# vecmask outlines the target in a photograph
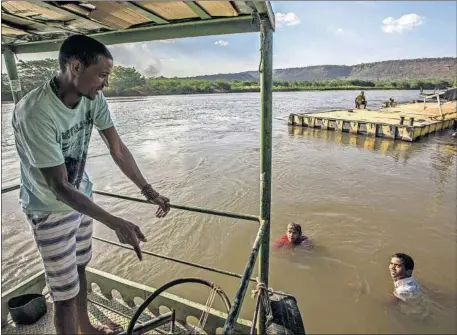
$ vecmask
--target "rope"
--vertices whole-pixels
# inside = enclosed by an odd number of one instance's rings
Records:
[[[251,297],[254,298],[257,296],[262,302],[267,315],[272,317],[271,312],[271,308],[268,297],[274,293],[275,293],[272,289],[267,287],[265,283],[261,282],[257,276],[256,280],[257,282],[256,289],[251,291]]]
[[[260,55],[260,59],[258,71],[259,71],[260,74],[262,72],[263,58],[263,52],[265,37],[264,30],[264,26],[262,23],[262,19],[260,15],[257,11],[254,11],[252,14],[252,19],[251,24],[254,24],[256,20],[257,21],[260,28],[261,36]]]
[[[210,310],[216,296],[216,288],[213,288],[210,292],[205,306],[206,308],[204,312],[202,314],[199,321],[199,325],[200,329],[204,329],[205,326],[207,321]]]
[[[255,334],[257,319],[260,308],[260,302],[262,304],[267,316],[267,319],[271,319],[273,318],[270,305],[269,296],[273,294],[274,292],[272,289],[267,287],[265,283],[261,282],[257,276],[256,280],[257,282],[256,289],[251,291],[251,298],[257,297],[256,305],[250,334],[252,335]]]
[[[271,288],[269,288],[264,284],[266,283],[260,282],[260,281],[258,277],[256,277],[256,283],[257,281],[256,289],[251,291],[251,296],[253,299],[257,295],[263,291],[267,291],[269,296],[275,294],[276,294],[283,296],[296,298],[294,296],[280,291],[276,291]]]
[[[257,284],[256,289],[251,291],[251,298],[257,298],[252,324],[251,331],[250,335],[254,335],[255,334],[257,319],[260,307],[260,302],[261,302],[266,313],[267,320],[273,319],[269,296],[276,294],[287,297],[292,297],[295,299],[294,295],[287,294],[283,292],[275,291],[271,288],[268,288],[265,283],[260,281],[258,277],[256,279]]]

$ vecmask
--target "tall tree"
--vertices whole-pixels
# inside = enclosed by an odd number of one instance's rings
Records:
[[[59,69],[58,59],[52,59],[48,58],[43,60],[19,61],[18,66],[18,74],[21,81],[22,87],[23,92],[26,93],[35,88],[39,86],[45,81],[50,79],[58,73]]]
[[[119,94],[145,85],[146,82],[144,77],[133,67],[132,68],[119,66],[115,66],[109,78],[109,84],[112,90]]]

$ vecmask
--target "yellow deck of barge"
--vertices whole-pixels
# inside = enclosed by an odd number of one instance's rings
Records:
[[[425,135],[452,127],[456,121],[457,113],[457,101],[452,101],[439,104],[436,102],[400,104],[394,107],[389,107],[378,110],[362,109],[340,110],[336,110],[307,114],[290,114],[288,123],[290,125],[361,134],[371,136],[388,138],[402,140],[412,142]]]

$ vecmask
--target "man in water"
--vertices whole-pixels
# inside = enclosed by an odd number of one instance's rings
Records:
[[[355,98],[355,105],[358,110],[362,104],[363,106],[364,104],[364,109],[366,109],[367,103],[364,93],[364,91],[360,91],[362,92]]]
[[[310,241],[308,237],[302,234],[302,229],[300,224],[293,222],[288,225],[286,232],[274,245],[274,249],[288,249],[293,248],[297,246],[302,246],[308,248],[312,248],[313,246],[312,242]]]
[[[390,263],[389,269],[391,276],[394,282],[394,291],[393,293],[394,297],[404,302],[406,302],[419,296],[420,294],[420,290],[419,286],[416,281],[412,276],[414,268],[414,262],[412,258],[408,255],[403,253],[397,253],[392,256]]]
[[[12,123],[14,130],[16,146],[20,161],[21,184],[20,193],[20,204],[26,215],[43,261],[47,282],[54,305],[54,322],[57,334],[94,334],[109,333],[108,329],[97,329],[90,323],[87,310],[87,287],[85,268],[92,256],[92,242],[93,218],[115,231],[121,243],[131,244],[141,261],[140,243],[147,240],[137,225],[109,213],[92,201],[92,185],[85,171],[85,166],[90,137],[94,124],[105,142],[113,159],[120,169],[139,189],[148,201],[158,206],[156,217],[165,217],[170,210],[169,199],[161,195],[147,183],[130,152],[119,136],[113,123],[107,103],[101,91],[108,85],[108,77],[113,67],[113,57],[107,48],[96,40],[83,35],[74,35],[64,40],[59,52],[60,71],[56,76],[30,92],[18,102],[14,110]]]

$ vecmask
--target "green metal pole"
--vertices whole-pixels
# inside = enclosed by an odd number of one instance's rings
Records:
[[[238,318],[243,302],[249,282],[251,276],[255,265],[256,260],[258,256],[260,246],[265,235],[266,229],[270,227],[264,222],[262,222],[253,245],[252,249],[241,280],[240,285],[237,292],[230,310],[227,317],[222,333],[225,335],[229,335],[234,334],[235,330],[235,324]]]
[[[241,214],[202,208],[191,206],[187,206],[174,204],[170,204],[170,208],[178,209],[200,213],[232,218],[244,220],[251,221],[259,223],[260,217],[246,214]],[[107,192],[94,190],[92,192],[100,195],[120,199],[142,203],[151,204],[150,202],[146,200]],[[1,189],[1,194],[7,193],[16,190],[20,188],[20,184],[8,187]]]
[[[269,261],[270,227],[271,189],[272,159],[272,86],[273,82],[272,78],[273,62],[273,33],[267,20],[264,17],[261,22],[261,60],[260,73],[261,95],[261,137],[260,160],[260,185],[261,189],[260,202],[260,219],[267,225],[261,245],[259,259],[259,267],[260,281],[268,287]],[[259,314],[259,321],[258,328],[260,334],[266,334],[265,325],[266,319],[265,310],[261,304]]]
[[[14,53],[9,49],[7,48],[4,53],[5,66],[7,70],[7,73],[10,81],[10,85],[13,97],[15,105],[22,97],[22,93],[20,81],[18,76]]]

